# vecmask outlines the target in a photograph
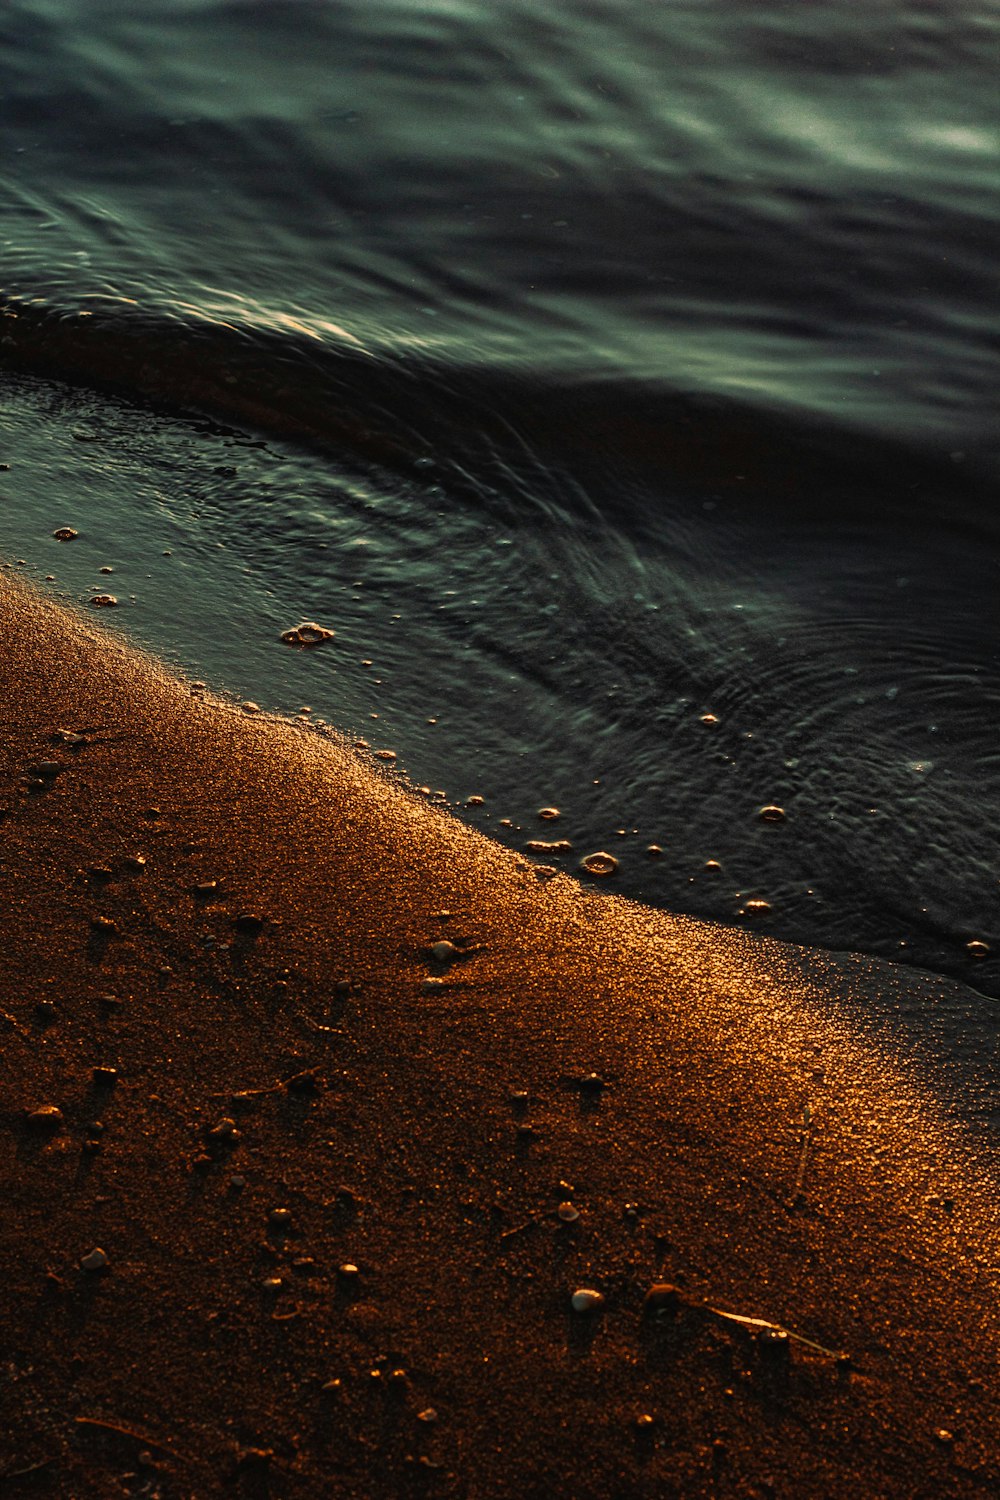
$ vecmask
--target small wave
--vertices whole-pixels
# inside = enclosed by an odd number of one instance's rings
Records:
[[[371,351],[339,329],[333,336],[285,319],[273,326],[212,317],[191,308],[153,314],[123,300],[96,298],[70,307],[19,294],[0,300],[0,360],[3,366],[154,403],[169,410],[195,411],[314,448],[408,472],[432,467],[447,486],[487,504],[518,491],[510,478],[540,462],[584,479],[584,487],[565,486],[565,499],[608,510],[616,524],[641,530],[655,523],[643,485],[623,482],[626,476],[659,477],[686,495],[744,499],[760,513],[806,522],[877,514],[887,520],[947,517],[949,524],[995,532],[994,457],[986,452],[942,452],[915,439],[907,445],[767,406],[694,393],[628,378],[576,380],[449,363],[408,349]]]

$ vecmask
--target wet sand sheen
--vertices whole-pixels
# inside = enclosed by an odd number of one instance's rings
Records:
[[[977,1494],[998,1483],[1000,1419],[993,1387],[998,1251],[988,1165],[964,1164],[934,1100],[835,1016],[852,971],[820,956],[620,902],[534,867],[404,793],[333,741],[199,695],[108,635],[8,580],[1,585],[3,942],[2,1250],[6,1297],[0,1471],[12,1493],[119,1496],[157,1475],[161,1493],[311,1495]]]

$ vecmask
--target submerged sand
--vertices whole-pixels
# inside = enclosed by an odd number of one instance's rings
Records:
[[[594,894],[495,845],[383,777],[337,741],[199,693],[101,630],[10,580],[0,584],[0,892],[2,896],[0,1490],[9,1495],[615,1497],[727,1495],[918,1496],[994,1494],[1000,1484],[994,1170],[968,1150],[919,1081],[851,1029],[837,1005],[853,972],[828,959]],[[600,1293],[592,1312],[573,1311],[574,1292]]]

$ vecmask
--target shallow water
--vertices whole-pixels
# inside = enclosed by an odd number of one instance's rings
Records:
[[[1000,991],[1000,962],[969,956],[970,939],[1000,951],[996,822],[1000,798],[994,249],[998,236],[997,10],[978,4],[819,5],[516,3],[264,3],[11,0],[0,17],[6,83],[0,122],[5,355],[0,550],[79,600],[111,587],[123,602],[112,619],[214,685],[293,713],[301,706],[398,757],[409,776],[509,843],[569,838],[568,868],[596,848],[618,857],[616,890],[802,941],[901,957]],[[307,618],[337,631],[316,651],[289,650],[279,633]]]

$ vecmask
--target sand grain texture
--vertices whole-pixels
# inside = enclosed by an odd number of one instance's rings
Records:
[[[990,1163],[966,1162],[921,1086],[851,1032],[834,1004],[846,971],[821,956],[649,911],[553,878],[427,806],[319,734],[199,695],[101,630],[8,580],[0,586],[0,879],[2,937],[0,1491],[34,1496],[498,1496],[989,1495],[1000,1485],[995,1233]],[[802,1338],[767,1337],[718,1313],[759,1317]],[[569,1298],[585,1286],[604,1294],[594,1316],[573,1314]],[[643,1310],[655,1282],[679,1289]],[[103,1271],[80,1267],[96,1247],[108,1257]]]

